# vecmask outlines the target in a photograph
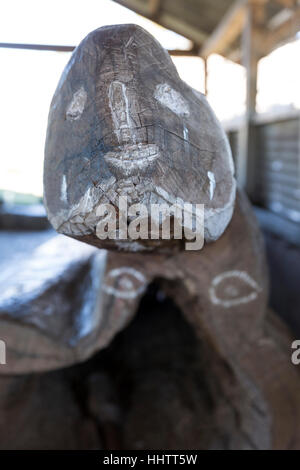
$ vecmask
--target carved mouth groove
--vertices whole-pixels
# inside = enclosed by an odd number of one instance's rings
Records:
[[[158,146],[155,144],[135,144],[133,145],[126,145],[118,147],[113,151],[107,152],[104,156],[105,161],[109,166],[126,173],[130,173],[136,170],[143,170],[148,168],[158,159],[160,154]]]

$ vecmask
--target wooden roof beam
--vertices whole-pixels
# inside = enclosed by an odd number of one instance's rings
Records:
[[[279,26],[275,27],[271,27],[272,19],[268,22],[268,29],[266,28],[262,33],[262,38],[260,46],[260,50],[261,56],[265,56],[281,45],[287,42],[293,38],[300,29],[300,7],[296,7],[293,11],[289,10],[291,13],[289,17],[285,21],[281,22]],[[242,55],[241,48],[237,47],[227,53],[226,50],[224,55],[230,60],[237,63],[241,63]]]
[[[300,8],[299,6],[294,9],[293,15],[275,29],[269,32],[265,35],[264,44],[265,54],[269,53],[281,44],[288,41],[293,38],[300,29]]]
[[[197,28],[191,26],[174,15],[162,11],[162,2],[158,2],[158,0],[151,0],[151,2],[143,3],[137,0],[113,0],[117,3],[132,10],[145,17],[156,22],[162,26],[175,32],[185,37],[195,43],[200,47],[204,43],[208,36],[206,33]]]
[[[151,15],[151,7],[150,3],[145,3],[141,2],[138,0],[113,0],[117,3],[124,7],[132,10],[141,15],[149,18]]]
[[[161,8],[162,0],[148,0],[150,14],[153,20],[155,20],[158,16]]]
[[[160,24],[166,28],[171,30],[185,37],[195,43],[200,47],[205,42],[208,37],[207,33],[204,32],[197,28],[195,28],[184,22],[180,19],[170,14],[166,13],[161,13],[158,19],[159,24]]]
[[[276,2],[277,3],[286,8],[290,8],[295,6],[297,4],[297,0],[275,0]]]
[[[230,44],[239,36],[243,28],[245,20],[247,8],[247,0],[237,0],[229,9],[215,29],[205,42],[200,52],[202,57],[206,57],[213,53],[217,53],[222,54],[223,51],[227,49]]]

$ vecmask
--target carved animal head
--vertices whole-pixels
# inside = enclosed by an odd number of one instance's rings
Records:
[[[149,209],[151,204],[181,205],[185,203],[204,204],[204,232],[206,241],[214,241],[221,236],[231,219],[235,201],[235,185],[233,163],[227,139],[204,95],[196,91],[181,80],[169,55],[151,35],[136,25],[118,25],[103,27],[89,34],[76,49],[64,71],[52,101],[49,117],[45,154],[44,183],[45,191],[45,203],[50,221],[57,231],[100,247],[130,250],[149,249],[164,246],[183,246],[180,240],[151,240],[143,240],[124,242],[116,240],[99,240],[95,229],[101,217],[97,211],[100,204],[108,203],[118,208],[119,197],[127,197],[127,204],[143,203]]]

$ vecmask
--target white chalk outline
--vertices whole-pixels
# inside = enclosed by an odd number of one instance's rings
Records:
[[[145,291],[146,285],[147,280],[143,274],[135,269],[130,267],[122,267],[120,268],[114,268],[108,273],[107,277],[112,279],[125,274],[130,274],[136,279],[140,282],[144,284],[134,291],[121,291],[112,286],[109,286],[103,283],[103,290],[107,293],[116,297],[123,299],[133,299]]]
[[[216,276],[212,281],[211,285],[209,289],[210,298],[213,304],[222,306],[226,308],[250,302],[256,299],[258,294],[261,290],[255,280],[251,278],[249,274],[245,271],[231,270],[222,273]],[[251,287],[256,290],[247,296],[242,297],[230,300],[224,300],[217,297],[215,289],[224,279],[233,278],[235,277],[242,280]]]
[[[122,129],[128,129],[132,138],[134,144],[136,144],[136,138],[133,127],[131,123],[129,107],[129,103],[126,91],[127,91],[126,87],[124,83],[117,80],[110,82],[110,84],[108,93],[109,97],[109,105],[111,110],[112,118],[115,129],[115,133],[117,136],[119,143],[122,143],[121,132]],[[116,111],[117,107],[114,102],[114,97],[115,91],[117,87],[121,87],[122,99],[123,111],[125,115],[125,119],[126,123],[121,123],[117,115],[116,116]]]

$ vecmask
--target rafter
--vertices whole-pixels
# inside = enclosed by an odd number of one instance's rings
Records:
[[[197,28],[191,26],[180,18],[173,15],[169,13],[164,12],[161,7],[161,3],[159,6],[159,9],[154,18],[153,17],[154,6],[156,9],[158,5],[156,1],[152,5],[148,2],[144,3],[137,0],[113,0],[117,3],[132,10],[141,15],[149,19],[153,20],[162,26],[175,32],[185,37],[195,43],[200,47],[208,37],[207,33],[204,32]]]
[[[282,23],[276,28],[269,32],[265,36],[264,47],[266,54],[270,52],[280,45],[296,36],[297,33],[300,29],[300,6],[294,9],[293,13],[287,20]]]
[[[213,53],[221,53],[238,37],[242,30],[244,25],[246,13],[247,5],[247,0],[237,0],[233,5],[227,12],[213,32],[208,38],[204,44],[201,50],[201,56],[206,57]]]

